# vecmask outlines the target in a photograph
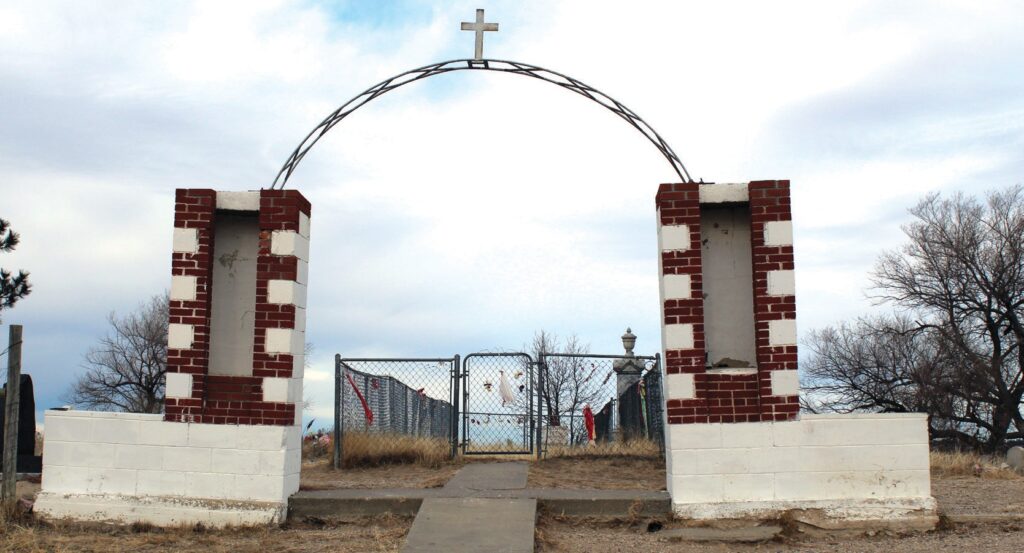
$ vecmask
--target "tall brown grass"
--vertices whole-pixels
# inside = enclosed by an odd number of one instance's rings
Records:
[[[547,458],[589,458],[616,457],[629,457],[652,458],[660,456],[660,447],[656,442],[646,439],[635,439],[626,441],[598,442],[592,445],[581,445],[573,446],[549,444],[546,452]]]
[[[357,432],[344,434],[342,444],[342,463],[343,468],[368,467],[395,464],[415,464],[432,468],[436,468],[450,461],[450,445],[447,440],[435,438],[418,437],[400,434],[376,434]],[[325,453],[333,463],[333,447]]]
[[[933,477],[971,476],[988,479],[1007,480],[1023,479],[1024,477],[1007,466],[1001,457],[984,455],[973,452],[955,452],[931,451],[930,457],[931,472]]]

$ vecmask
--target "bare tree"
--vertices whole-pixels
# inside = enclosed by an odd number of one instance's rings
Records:
[[[589,345],[582,344],[576,336],[572,335],[565,339],[564,344],[555,334],[543,330],[536,332],[529,350],[534,358],[539,361],[543,354],[557,353],[570,355],[566,357],[545,357],[543,384],[540,393],[549,415],[549,426],[561,426],[561,418],[581,411],[584,404],[594,404],[602,399],[603,385],[610,379],[610,374],[599,374],[599,367],[585,358],[577,357],[589,353]]]
[[[987,194],[985,203],[959,193],[946,199],[937,194],[929,195],[910,211],[915,220],[903,228],[909,242],[897,250],[881,255],[872,276],[878,299],[900,309],[903,316],[820,331],[811,336],[810,386],[823,392],[822,402],[838,409],[922,410],[929,413],[933,439],[945,439],[986,451],[998,450],[1007,440],[1024,438],[1024,419],[1020,410],[1024,388],[1024,188],[1017,186]]]
[[[28,280],[29,272],[19,271],[17,275],[13,275],[0,267],[0,311],[13,307],[16,302],[31,293],[31,286]],[[19,234],[10,229],[9,223],[5,219],[0,219],[0,252],[12,252],[20,242]]]
[[[164,383],[166,370],[169,299],[167,293],[154,296],[134,312],[122,317],[113,313],[108,316],[112,332],[102,339],[99,345],[89,350],[85,356],[85,371],[65,395],[65,401],[87,409],[149,413],[162,413],[164,402]]]

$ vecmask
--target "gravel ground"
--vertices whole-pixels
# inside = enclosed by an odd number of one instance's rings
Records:
[[[811,538],[807,537],[753,544],[710,542],[672,542],[658,533],[647,533],[645,524],[633,527],[625,526],[582,525],[548,520],[541,522],[538,527],[537,551],[565,553],[663,552],[695,553],[718,552],[839,553],[891,553],[895,552],[932,553],[947,551],[998,553],[1018,553],[1024,550],[1024,534],[1019,524],[962,526],[949,530],[902,536],[882,535],[847,538]]]
[[[988,479],[964,476],[959,477],[932,477],[932,492],[938,503],[940,511],[947,514],[988,514],[1011,513],[1024,514],[1024,478],[1012,480],[1006,479]]]

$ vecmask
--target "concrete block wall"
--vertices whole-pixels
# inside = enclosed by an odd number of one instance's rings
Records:
[[[168,422],[161,415],[75,411],[46,411],[45,416],[46,439],[44,443],[42,489],[36,503],[35,511],[52,518],[79,518],[128,522],[139,520],[162,524],[182,522],[208,522],[218,524],[272,522],[283,517],[288,497],[299,489],[301,435],[298,426],[238,425]]]
[[[211,190],[182,189],[177,191],[176,199],[167,381],[166,421],[224,424],[292,425],[301,423],[302,379],[311,204],[295,190],[266,190],[246,192],[218,192]],[[245,346],[251,353],[251,374],[210,374],[210,334],[213,296],[212,279],[216,246],[214,229],[218,213],[251,213],[258,217],[259,242],[256,263],[256,288],[241,292],[255,295],[255,327]]]
[[[668,451],[668,487],[676,514],[692,518],[715,518],[761,515],[797,508],[819,508],[837,517],[874,519],[931,511],[935,507],[930,491],[929,454],[926,416],[922,414],[863,414],[859,415],[806,415],[798,421],[722,424],[674,425],[669,427],[671,447]]]

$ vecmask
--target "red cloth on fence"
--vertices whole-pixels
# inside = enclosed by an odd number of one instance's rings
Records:
[[[587,403],[583,409],[583,415],[588,437],[588,441],[592,442],[596,439],[595,426],[595,419],[591,407]]]
[[[374,416],[372,411],[369,407],[367,402],[351,375],[346,370],[346,377],[352,388],[355,392],[362,405],[367,423],[368,424],[372,424]]]

